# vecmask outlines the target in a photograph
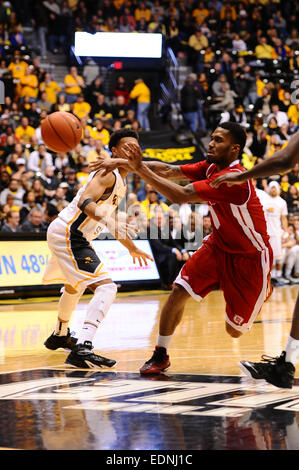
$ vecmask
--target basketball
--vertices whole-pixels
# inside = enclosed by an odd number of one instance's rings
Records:
[[[45,120],[43,121],[41,129],[41,136],[46,146],[51,150],[57,152],[66,152],[72,150],[80,142],[82,135],[82,127],[78,118],[71,113],[59,111],[61,112],[55,112],[47,116]]]

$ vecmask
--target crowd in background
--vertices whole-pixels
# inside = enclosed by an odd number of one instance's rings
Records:
[[[0,77],[5,83],[5,102],[0,109],[0,232],[45,232],[49,224],[72,199],[88,177],[90,163],[100,154],[110,159],[109,143],[110,133],[125,126],[143,132],[150,132],[151,85],[136,74],[133,86],[129,86],[124,76],[118,75],[113,89],[107,96],[101,75],[87,85],[82,68],[71,66],[62,83],[55,78],[55,69],[50,73],[39,64],[46,62],[48,53],[67,53],[75,31],[103,32],[159,32],[163,34],[166,48],[171,48],[177,59],[193,68],[179,92],[182,123],[200,139],[222,121],[237,121],[246,128],[248,137],[242,158],[243,167],[249,168],[286,146],[299,125],[299,92],[295,91],[299,64],[299,0],[284,2],[279,0],[211,1],[136,1],[132,0],[68,1],[0,0]],[[152,225],[157,228],[157,239],[153,244],[165,285],[170,285],[181,266],[196,247],[185,249],[185,244],[197,240],[197,230],[206,235],[212,231],[207,204],[173,209],[168,201],[136,176],[129,175],[126,209],[130,208],[128,218],[138,224],[141,233],[147,236]],[[291,172],[266,180],[257,180],[257,188],[276,202],[281,226],[282,257],[273,276],[279,286],[284,282],[296,282],[299,275],[299,255],[297,249],[299,237],[299,166]],[[83,129],[81,143],[69,153],[55,153],[46,148],[41,138],[41,125],[47,114],[58,110],[74,113],[81,121]],[[37,45],[31,50],[26,42],[24,30],[28,25],[34,28]],[[274,181],[278,184],[277,194],[272,197],[270,184]]]

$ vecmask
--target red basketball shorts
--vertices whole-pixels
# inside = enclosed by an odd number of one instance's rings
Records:
[[[236,329],[244,333],[249,330],[262,307],[264,302],[268,299],[272,292],[270,279],[270,275],[273,259],[272,249],[270,247],[255,254],[232,254],[221,250],[208,241],[203,243],[202,247],[186,262],[174,283],[182,285],[186,290],[194,299],[199,301],[214,289],[222,289],[226,305],[226,322]]]

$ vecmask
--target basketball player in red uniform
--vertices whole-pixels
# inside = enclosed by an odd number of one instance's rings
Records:
[[[208,293],[217,288],[222,289],[226,303],[226,330],[232,337],[237,338],[250,329],[254,321],[271,292],[270,273],[272,262],[272,252],[269,242],[263,210],[252,183],[248,182],[232,187],[225,186],[220,189],[211,188],[211,181],[225,173],[239,174],[245,171],[238,161],[246,142],[246,133],[240,125],[230,122],[219,125],[211,136],[206,161],[183,165],[173,170],[164,166],[142,163],[142,151],[138,145],[128,145],[123,147],[126,160],[124,164],[128,165],[147,182],[174,203],[208,203],[213,227],[212,233],[204,239],[203,245],[199,249],[185,264],[175,281],[173,289],[162,310],[157,344],[153,356],[140,369],[141,374],[156,374],[167,369],[170,364],[167,350],[175,330],[182,318],[186,301],[191,297],[198,301],[202,300]],[[175,174],[178,179],[179,172],[194,183],[181,186],[170,181],[166,178]]]
[[[279,357],[273,358],[265,356],[262,357],[263,362],[257,363],[246,361],[241,361],[240,366],[245,373],[256,380],[264,379],[269,383],[282,388],[292,388],[294,381],[295,368],[299,354],[299,296],[298,294],[293,314],[292,324],[289,337],[288,337],[285,349]],[[287,146],[283,149],[275,153],[268,159],[253,167],[252,169],[239,174],[227,173],[218,177],[211,185],[216,189],[221,189],[235,186],[232,185],[242,185],[251,178],[265,177],[290,171],[299,161],[299,132],[297,132],[290,140]]]

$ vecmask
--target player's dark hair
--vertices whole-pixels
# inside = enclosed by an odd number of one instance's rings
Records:
[[[59,214],[59,212],[56,207],[52,204],[51,203],[47,203],[46,209],[47,211],[48,216],[51,217],[55,216]]]
[[[122,128],[124,129],[120,129],[112,133],[110,137],[109,146],[110,152],[112,149],[112,147],[116,147],[119,142],[122,138],[128,137],[132,137],[138,140],[139,140],[139,137],[137,132],[129,128]]]
[[[239,155],[241,155],[245,146],[247,138],[246,132],[244,128],[239,124],[238,123],[229,121],[230,122],[225,122],[221,123],[217,126],[228,130],[233,139],[234,143],[240,145],[240,151]]]

